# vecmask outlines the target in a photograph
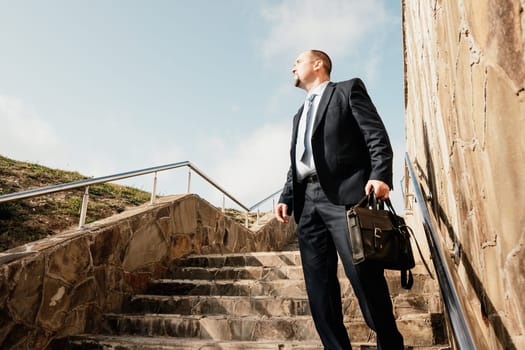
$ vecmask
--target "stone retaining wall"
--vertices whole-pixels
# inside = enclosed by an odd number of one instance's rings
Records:
[[[0,254],[0,348],[5,349],[44,349],[52,339],[96,330],[104,313],[119,311],[132,294],[139,293],[146,287],[150,279],[161,277],[174,260],[192,253],[217,253],[269,251],[278,249],[295,237],[294,225],[281,225],[275,219],[256,232],[251,231],[223,215],[220,211],[194,194],[167,198],[152,206],[146,205],[76,230],[35,242]]]
[[[403,0],[403,21],[405,65],[406,128],[407,149],[419,175],[447,255],[459,247],[460,254],[455,261],[449,259],[449,266],[466,307],[467,317],[475,333],[474,337],[479,349],[525,349],[525,299],[522,294],[525,287],[525,184],[523,180],[525,169],[525,0],[443,0],[433,1]]]

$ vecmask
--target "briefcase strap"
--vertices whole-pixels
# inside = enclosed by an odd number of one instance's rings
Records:
[[[408,290],[412,288],[413,284],[413,276],[411,270],[402,270],[400,271],[401,275],[401,287]]]
[[[420,246],[413,231],[411,227],[405,224],[404,227],[406,227],[409,232],[412,236],[416,244],[417,249],[420,257],[428,273],[432,279],[434,279],[433,275],[431,271],[427,262],[423,256]],[[383,201],[385,202],[388,208],[393,214],[397,216],[397,215],[393,206],[389,198]]]
[[[404,225],[404,227],[406,227],[408,231],[412,236],[416,244],[416,245],[418,252],[419,255],[428,273],[433,280],[434,278],[434,277],[431,271],[427,262],[423,256],[421,249],[413,231],[411,227],[407,225]]]

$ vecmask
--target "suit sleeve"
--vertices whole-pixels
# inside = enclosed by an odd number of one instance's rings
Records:
[[[293,210],[293,197],[292,170],[290,166],[289,172],[288,170],[286,181],[281,194],[279,201],[279,203],[283,203],[287,205],[288,207],[288,213],[290,216]]]
[[[364,83],[359,79],[355,79],[354,83],[351,88],[349,101],[352,112],[360,128],[369,152],[371,164],[371,171],[369,179],[374,180],[380,180],[386,183],[393,190],[392,172],[393,152],[389,138],[385,127],[373,103],[366,90]]]

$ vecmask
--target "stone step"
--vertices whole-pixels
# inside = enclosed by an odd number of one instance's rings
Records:
[[[144,314],[140,315],[118,314],[107,314],[102,326],[104,334],[155,337],[174,337],[179,338],[208,339],[222,341],[319,341],[311,316],[277,317],[261,317],[203,316],[164,314]],[[404,337],[407,345],[430,346],[445,344],[446,340],[442,331],[433,326],[443,326],[443,315],[426,314],[417,316],[411,315],[398,319],[398,326]],[[374,339],[375,335],[362,320],[353,320],[345,323],[350,335],[352,342],[368,342]]]
[[[83,335],[70,338],[68,344],[60,349],[75,350],[197,350],[298,350],[323,350],[322,344],[318,341],[259,341],[255,342],[245,341],[223,341],[203,340],[188,338],[162,338],[118,336]],[[355,347],[357,350],[361,347]]]
[[[446,332],[446,327],[444,315],[443,313],[436,314],[431,313],[427,314],[408,314],[397,318],[396,321],[399,330],[403,335],[405,342],[405,344],[415,346],[430,346],[439,345],[447,347],[449,343]]]
[[[204,350],[323,350],[322,344],[317,341],[259,341],[255,342],[241,341],[222,341],[202,340],[178,338],[162,338],[118,336],[83,335],[79,336],[71,337],[66,345],[55,349],[80,350],[197,350],[195,349]],[[440,346],[415,346],[407,347],[407,350],[450,350],[450,347]],[[356,350],[374,350],[377,348],[371,343],[357,343],[353,342],[351,347]]]
[[[310,316],[278,317],[267,318],[250,316],[246,317],[234,317],[221,315],[211,316],[164,314],[143,314],[139,315],[121,314],[107,314],[103,323],[104,334],[119,335],[130,335],[164,337],[173,337],[220,340],[242,340],[246,341],[267,340],[295,340],[299,341],[310,340],[319,340]]]
[[[393,296],[392,301],[394,309],[394,312],[397,318],[412,314],[428,313],[433,314],[441,314],[444,312],[443,305],[440,293],[437,291],[427,293],[406,293]]]
[[[150,281],[147,293],[157,295],[209,295],[232,296],[277,296],[298,297],[302,298],[306,297],[305,285],[303,280],[284,280],[268,281],[246,280],[219,280],[215,281],[203,280],[183,280],[160,279]]]
[[[218,254],[198,255],[191,255],[183,259],[180,259],[174,262],[175,266],[197,267],[216,268],[228,266],[234,267],[253,266],[277,267],[278,266],[301,266],[301,260],[299,251],[281,251],[277,252],[265,252],[243,253]]]
[[[296,279],[260,280],[253,279],[223,280],[164,279],[158,279],[150,281],[146,294],[161,295],[190,295],[257,296],[273,296],[306,297],[306,290],[303,279]],[[386,279],[389,286],[390,293],[393,298],[401,297],[407,299],[430,295],[432,296],[432,300],[426,302],[440,304],[439,298],[436,302],[434,296],[438,295],[438,289],[434,287],[434,281],[429,279],[426,275],[414,275],[415,282],[411,290],[406,290],[401,288],[398,275],[386,273]],[[339,279],[343,298],[350,298],[354,297],[353,290],[348,279],[345,277]]]
[[[151,280],[147,295],[135,295],[125,309],[126,314],[107,314],[101,325],[101,335],[88,335],[71,338],[66,349],[119,349],[148,350],[152,349],[251,350],[263,349],[296,350],[323,349],[311,318],[304,283],[299,251],[195,255],[179,261],[170,268],[170,279]],[[430,279],[421,265],[413,269],[415,282],[411,291],[401,289],[398,271],[384,271],[391,293],[398,326],[409,349],[448,350],[441,300],[436,282]],[[375,342],[375,335],[364,322],[351,286],[340,264],[338,272],[343,299],[344,320],[350,335],[354,349],[371,350],[377,348],[369,342]]]
[[[282,252],[270,252],[223,254],[193,255],[177,261],[170,269],[170,277],[175,279],[202,280],[217,280],[221,279],[230,280],[251,279],[264,280],[287,279],[303,279],[300,255],[299,251],[284,251]],[[414,285],[410,291],[415,294],[438,290],[437,281],[430,279],[422,263],[418,264],[412,271],[414,278]],[[399,271],[385,270],[385,275],[392,295],[408,292],[401,288]],[[342,265],[339,263],[338,276],[343,283],[347,280]]]
[[[420,271],[421,266],[417,266],[413,271],[413,276],[414,282],[413,286],[410,290],[402,289],[400,281],[400,272],[391,270],[385,270],[385,277],[389,287],[390,294],[393,296],[397,295],[410,294],[416,295],[421,294],[439,292],[439,287],[436,280],[430,278],[428,274]]]
[[[132,298],[126,310],[129,313],[179,314],[184,315],[227,315],[240,317],[247,316],[269,316],[278,317],[298,315],[310,315],[309,303],[306,297],[297,297],[293,298],[285,297],[257,297],[221,296],[169,296],[147,295],[137,295]]]
[[[274,297],[258,296],[196,296],[192,295],[180,296],[154,295],[137,295],[132,298],[124,311],[128,313],[144,313],[167,314],[196,315],[267,316],[279,316],[310,315],[309,304],[306,297],[294,297],[278,296]],[[434,314],[443,313],[439,293],[427,293],[423,295],[414,295],[410,294],[402,295],[393,298],[393,304],[396,317],[400,317],[412,314]],[[355,298],[343,298],[343,306],[346,318],[360,318],[361,314]]]
[[[197,255],[190,255],[184,258],[174,261],[173,268],[184,267],[219,268],[226,267],[243,267],[247,266],[258,267],[266,267],[301,266],[301,258],[299,250],[290,250],[288,251],[258,252],[248,253],[213,254]],[[423,264],[419,263],[412,269],[414,274],[423,274],[428,276]],[[395,271],[388,271],[392,273],[399,273]]]
[[[251,280],[264,281],[287,280],[303,280],[303,275],[302,268],[298,266],[264,267],[227,267],[217,268],[185,267],[180,266],[173,269],[170,275],[170,279],[179,280],[205,280],[209,281],[230,280]],[[416,294],[426,293],[437,290],[436,282],[428,277],[428,275],[414,273],[414,285],[410,291],[401,288],[400,281],[400,275],[398,271],[390,271],[386,270],[385,275],[390,291],[392,295],[411,293]],[[348,281],[341,265],[338,274],[342,288],[346,285]]]
[[[293,265],[277,266],[279,267],[255,266],[233,267],[228,266],[211,268],[201,267],[189,267],[179,266],[171,269],[170,277],[176,279],[188,279],[217,280],[221,279],[234,280],[247,279],[266,280],[289,279],[303,279],[303,271],[301,266]]]

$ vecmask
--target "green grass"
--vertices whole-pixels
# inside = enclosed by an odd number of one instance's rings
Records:
[[[78,225],[83,196],[85,188],[80,188],[62,192],[0,204],[0,251],[4,251],[63,231]],[[17,161],[0,156],[0,195],[71,182],[89,178],[77,172],[72,172],[49,168],[41,165]],[[89,187],[89,199],[87,212],[86,223],[90,223],[119,213],[128,208],[140,205],[150,200],[150,193],[131,187],[105,183]],[[245,223],[245,213],[234,209],[226,209],[225,214],[243,226]],[[249,213],[249,223],[255,223],[256,213]]]
[[[78,189],[10,202],[0,204],[0,252],[5,250],[58,233],[78,224],[84,188]],[[0,194],[5,194],[81,180],[88,178],[76,172],[72,172],[49,168],[41,165],[17,161],[0,156]],[[101,184],[89,187],[89,198],[86,223],[91,222],[108,217],[121,212],[130,207],[140,205],[150,200],[150,193],[129,187],[113,184]]]

